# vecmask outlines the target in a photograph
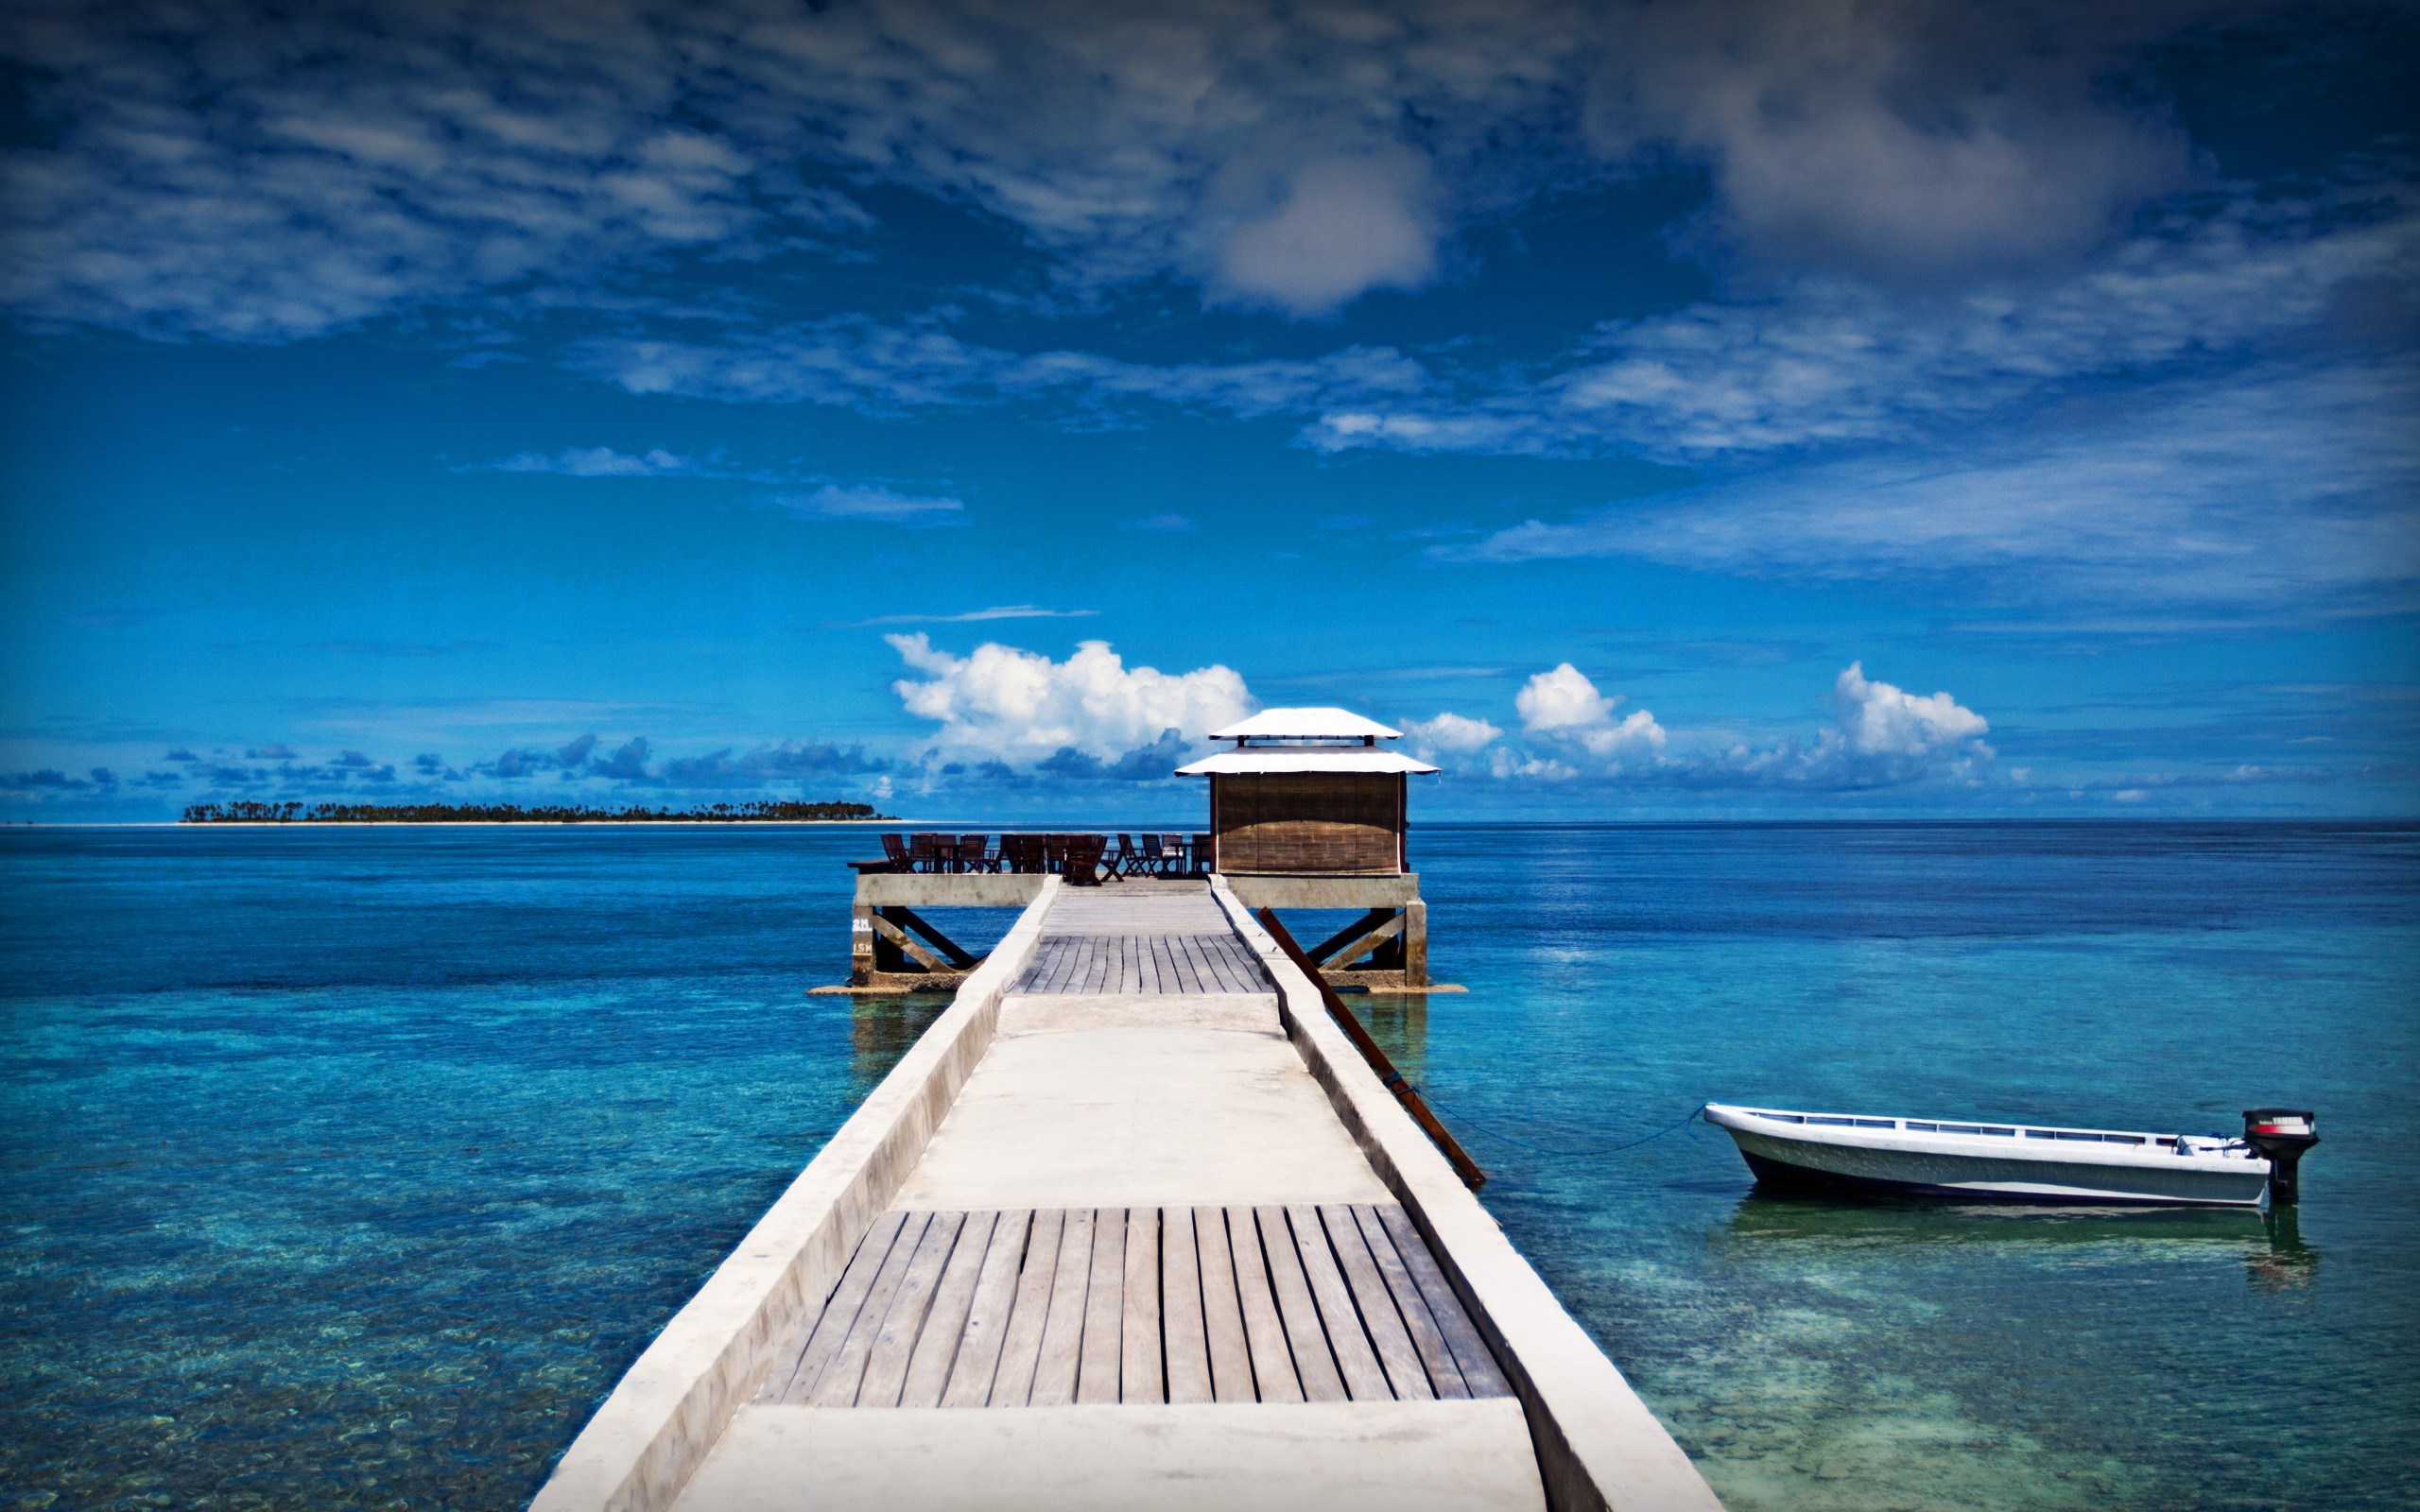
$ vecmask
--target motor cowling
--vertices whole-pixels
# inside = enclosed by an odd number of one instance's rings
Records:
[[[2315,1112],[2306,1109],[2266,1108],[2244,1110],[2244,1142],[2271,1161],[2270,1193],[2273,1205],[2298,1204],[2298,1163],[2303,1154],[2321,1141],[2315,1130]]]

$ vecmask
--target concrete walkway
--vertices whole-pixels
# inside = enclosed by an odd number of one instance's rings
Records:
[[[1409,1275],[1431,1259],[1389,1247],[1387,1215],[1401,1211],[1282,1029],[1274,993],[1140,991],[1109,994],[1012,993],[1002,1001],[997,1033],[889,1205],[865,1245],[925,1235],[860,1257],[779,1348],[772,1378],[732,1419],[676,1503],[683,1509],[1127,1508],[1541,1508],[1546,1503],[1522,1406],[1479,1360],[1466,1388],[1446,1357],[1454,1328],[1477,1339],[1448,1293],[1431,1318]],[[1236,936],[1205,885],[1160,884],[1063,894],[1043,920],[1043,936]],[[1250,1354],[1249,1394],[1187,1400],[1185,1360],[1217,1352],[1223,1317],[1253,1327],[1255,1304],[1270,1311]],[[991,1366],[970,1395],[953,1360],[988,1328],[994,1353],[1032,1332],[1016,1406],[986,1397]],[[1089,1248],[1029,1263],[1030,1235],[1074,1233],[1075,1218],[1082,1216]],[[1196,1247],[1196,1215],[1211,1211],[1221,1240]],[[1066,1400],[1044,1390],[1063,1349]],[[986,1252],[967,1235],[1009,1235]],[[1106,1250],[1114,1214],[1124,1248]],[[899,1406],[900,1400],[983,1403]]]

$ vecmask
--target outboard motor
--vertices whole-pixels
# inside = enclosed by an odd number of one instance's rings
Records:
[[[2298,1204],[2298,1162],[2304,1153],[2321,1141],[2315,1131],[2315,1114],[2312,1110],[2264,1108],[2244,1110],[2244,1142],[2271,1161],[2270,1194],[2273,1205]]]

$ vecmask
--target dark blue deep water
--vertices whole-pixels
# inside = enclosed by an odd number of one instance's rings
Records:
[[[2420,1503],[2420,829],[2308,825],[1428,827],[1416,836],[1438,973],[1470,994],[1361,1001],[1373,1026],[1494,1175],[1483,1199],[1738,1508],[2386,1508]],[[847,859],[871,838],[827,828],[0,832],[0,1505],[11,1507],[510,1507],[521,1503],[622,1369],[931,1017],[934,1004],[805,996],[845,971]],[[2255,1102],[2308,1103],[2323,1114],[2298,1214],[2097,1214],[1828,1205],[1754,1195],[1727,1137],[1696,1125],[1613,1153],[1708,1098],[2222,1132]]]

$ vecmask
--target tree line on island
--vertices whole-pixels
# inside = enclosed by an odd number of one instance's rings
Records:
[[[892,819],[866,803],[754,800],[737,804],[722,803],[682,811],[635,807],[613,810],[581,806],[550,806],[422,804],[403,805],[237,801],[188,805],[182,813],[182,823],[475,823],[785,822]]]

